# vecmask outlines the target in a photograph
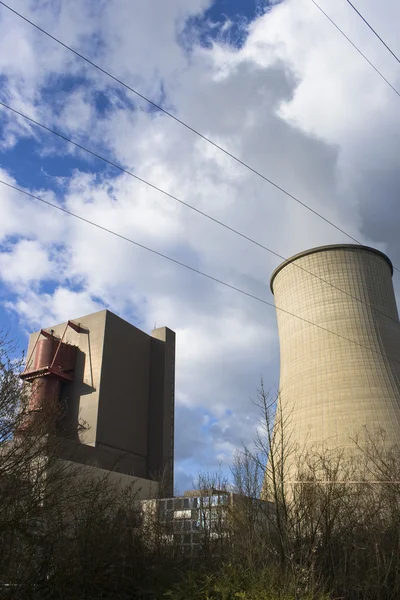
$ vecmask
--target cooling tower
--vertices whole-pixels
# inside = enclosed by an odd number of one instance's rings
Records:
[[[385,432],[385,443],[392,445],[400,442],[400,326],[392,282],[393,267],[388,257],[378,250],[360,245],[335,245],[315,248],[296,255],[282,263],[274,272],[271,279],[271,289],[275,297],[279,332],[281,365],[278,407],[285,423],[284,435],[299,456],[300,452],[354,448],[354,438],[365,439],[366,431],[373,432],[379,428]]]

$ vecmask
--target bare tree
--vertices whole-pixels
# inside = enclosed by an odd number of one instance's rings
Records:
[[[261,500],[261,495],[265,473],[260,460],[245,446],[241,451],[237,451],[231,469],[233,484],[233,501],[230,512],[230,522],[232,530],[232,550],[234,555],[242,564],[246,564],[248,569],[257,569],[263,564],[271,551],[271,523],[275,518],[275,508],[272,502]]]

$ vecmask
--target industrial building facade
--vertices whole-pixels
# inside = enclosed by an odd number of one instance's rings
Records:
[[[164,541],[174,544],[178,548],[187,556],[192,556],[201,551],[206,543],[213,545],[213,551],[216,555],[222,544],[233,531],[236,523],[243,522],[243,518],[250,522],[262,524],[263,529],[275,520],[275,513],[274,506],[271,502],[249,497],[226,490],[211,489],[187,491],[183,496],[169,498],[147,499],[142,501],[142,510],[145,522],[156,523]]]
[[[75,460],[108,470],[114,470],[147,480],[163,478],[165,492],[172,495],[173,484],[175,352],[175,333],[166,327],[155,329],[150,336],[107,310],[99,312],[63,323],[32,334],[29,343],[26,367],[22,377],[31,387],[30,407],[32,412],[40,408],[40,404],[49,400],[59,402],[66,408],[62,432],[74,442]]]
[[[357,438],[361,444],[367,432],[384,431],[386,443],[392,445],[400,443],[400,326],[392,281],[393,267],[387,256],[378,250],[358,245],[336,245],[317,248],[300,253],[281,264],[272,275],[271,288],[276,300],[280,347],[280,377],[278,413],[285,424],[284,435],[298,455],[307,450],[314,451],[351,448]]]

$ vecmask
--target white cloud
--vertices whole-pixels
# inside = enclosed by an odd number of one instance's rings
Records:
[[[0,268],[1,276],[5,282],[16,285],[20,283],[30,284],[35,281],[45,280],[54,275],[52,265],[46,249],[36,241],[24,239],[14,244],[12,252],[4,252],[0,253]]]
[[[74,291],[61,286],[56,288],[52,294],[46,293],[35,293],[33,290],[23,297],[20,297],[15,304],[6,303],[7,308],[15,310],[20,314],[24,321],[32,327],[45,328],[55,324],[64,322],[70,319],[76,318],[85,314],[90,314],[102,309],[103,305],[93,300],[89,292],[85,291]]]
[[[400,185],[397,166],[400,131],[399,100],[308,0],[286,0],[255,20],[249,27],[248,38],[240,50],[216,42],[208,49],[195,43],[190,54],[177,43],[187,17],[208,7],[206,0],[160,2],[106,2],[96,11],[92,2],[14,3],[16,7],[124,79],[159,100],[163,89],[166,103],[181,118],[221,144],[363,242],[381,245],[400,265],[399,218],[393,211]],[[16,297],[12,304],[24,324],[46,326],[106,306],[147,330],[165,324],[177,331],[177,399],[180,418],[177,434],[177,457],[187,462],[190,443],[204,462],[231,457],[236,444],[250,439],[258,419],[250,400],[263,373],[268,387],[277,383],[278,346],[274,310],[124,242],[0,186],[0,239],[6,244],[1,255],[2,277]],[[312,246],[348,241],[345,236],[163,114],[148,111],[143,102],[118,91],[116,85],[0,9],[0,64],[7,80],[2,93],[27,111],[95,148],[99,146],[114,159],[142,177],[285,256]],[[86,173],[77,171],[63,180],[63,194],[41,189],[37,192],[84,217],[272,302],[267,279],[280,260],[123,173],[96,174],[100,164],[90,159]],[[400,72],[357,18],[332,0],[322,5],[395,83],[399,81]],[[369,0],[364,11],[392,43],[400,9],[393,0],[384,12]],[[74,89],[54,92],[54,83],[74,74],[84,78]],[[6,131],[10,143],[29,133],[10,118]],[[111,100],[106,112],[95,110],[94,91],[106,92]],[[45,169],[45,155],[54,151],[50,141],[41,149]],[[53,279],[51,291],[39,287],[49,275]],[[30,267],[25,259],[28,250],[33,257]],[[4,170],[0,177],[13,181]],[[22,39],[18,52],[11,50]]]
[[[30,239],[35,239],[39,240],[44,244],[50,244],[62,239],[64,231],[65,222],[61,215],[53,210],[44,209],[44,205],[35,200],[25,196],[9,187],[2,185],[0,187],[0,242],[4,242],[8,237],[21,236]],[[22,187],[5,170],[0,168],[0,179],[11,185]],[[54,193],[48,190],[40,190],[38,193],[42,198],[50,202],[57,204],[57,200]]]

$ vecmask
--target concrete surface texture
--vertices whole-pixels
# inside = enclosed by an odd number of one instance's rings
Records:
[[[166,327],[156,329],[149,335],[107,310],[72,320],[81,329],[77,332],[65,323],[51,326],[46,330],[64,341],[78,347],[73,383],[62,383],[61,401],[67,408],[67,419],[63,429],[75,443],[72,449],[82,462],[87,462],[96,467],[114,470],[145,479],[163,476],[166,492],[172,494],[173,484],[175,333]],[[31,334],[27,355],[31,357],[39,332]],[[85,427],[78,432],[78,422],[83,423]]]
[[[392,280],[393,269],[390,260],[382,253],[371,248],[354,245],[337,245],[317,248],[299,254],[281,264],[272,275],[271,286],[276,301],[280,348],[281,371],[278,402],[285,422],[284,435],[298,456],[301,451],[344,448],[354,448],[354,439],[365,440],[367,432],[376,434],[378,428],[384,430],[387,445],[400,443],[400,327]],[[295,477],[292,469],[290,477]]]
[[[118,489],[122,494],[128,487],[132,498],[137,501],[147,500],[158,497],[159,491],[159,487],[158,482],[140,478],[118,472],[108,470],[85,464],[80,465],[72,461],[63,461],[62,468],[69,467],[74,477],[70,480],[77,483],[81,480],[87,482],[89,479],[95,485],[103,481],[105,486],[110,485]],[[68,475],[68,471],[65,473]]]

